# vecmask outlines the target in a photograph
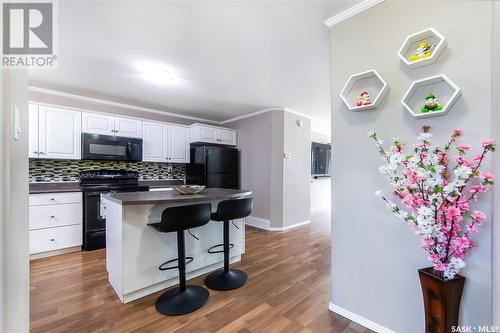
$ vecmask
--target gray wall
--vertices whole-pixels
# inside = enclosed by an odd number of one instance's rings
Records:
[[[284,215],[283,216],[284,199],[283,195],[284,177],[283,173],[284,167],[284,162],[283,158],[284,150],[284,111],[279,111],[277,112],[271,112],[272,116],[271,141],[270,146],[271,144],[271,185],[270,192],[271,190],[270,205],[270,227],[283,227]]]
[[[493,242],[494,246],[493,251],[493,289],[492,293],[493,297],[493,321],[494,325],[500,326],[500,216],[498,204],[496,204],[493,225]],[[493,85],[492,92],[498,92],[500,88],[500,66],[497,60],[500,59],[500,2],[493,2],[493,59],[496,61],[492,61]],[[500,132],[500,115],[498,111],[500,106],[500,93],[492,93],[492,109],[497,112],[492,112],[492,124],[496,130],[495,137],[498,140]],[[495,160],[495,175],[500,176],[500,149],[497,149]],[[494,202],[498,203],[500,199],[500,186],[496,185],[494,189]]]
[[[270,220],[271,212],[271,181],[272,131],[272,113],[265,113],[260,115],[244,119],[229,124],[238,130],[238,146],[240,150],[240,182],[241,188],[253,191],[254,205],[252,216]]]
[[[1,267],[1,308],[2,312],[1,331],[6,332],[29,332],[29,240],[28,207],[28,103],[27,90],[28,82],[27,71],[19,69],[0,71],[1,95],[0,133],[1,137],[0,142],[0,180],[0,227],[1,245],[0,254],[2,258]],[[19,110],[19,123],[21,131],[17,140],[14,139],[14,106]]]
[[[283,225],[284,227],[303,222],[310,221],[311,208],[310,205],[310,196],[311,189],[310,185],[311,141],[311,120],[307,118],[288,112],[284,112],[284,152],[292,154],[290,159],[284,159],[283,176]],[[303,121],[303,127],[297,126],[297,121]]]
[[[332,185],[332,303],[397,332],[409,332],[424,331],[423,305],[417,270],[430,265],[416,238],[407,226],[398,221],[373,194],[377,189],[390,190],[376,168],[383,163],[366,135],[369,130],[377,130],[387,141],[396,136],[406,142],[413,143],[423,124],[431,125],[437,143],[443,143],[454,128],[463,128],[466,135],[464,141],[477,147],[480,140],[492,136],[491,82],[492,78],[492,3],[485,1],[444,1],[424,2],[393,1],[389,0],[333,27],[331,34],[332,90],[332,115],[333,167],[336,185]],[[490,196],[485,196],[474,206],[485,211],[488,217],[475,240],[480,244],[467,259],[467,267],[463,272],[467,279],[461,307],[461,323],[471,325],[492,324],[492,242],[492,201]],[[401,106],[400,101],[411,81],[444,72],[463,89],[463,94],[446,116],[417,121]],[[392,87],[377,111],[349,112],[338,96],[349,75],[375,68]],[[448,46],[435,64],[411,70],[403,65],[396,54],[406,35],[422,30],[430,26],[434,27],[448,38]],[[486,170],[490,169],[489,159],[484,166]],[[475,47],[466,47],[471,42]]]
[[[238,130],[238,143],[240,151],[241,179],[241,187],[254,191],[254,208],[252,216],[271,221],[269,226],[281,228],[310,219],[310,166],[310,119],[305,118],[291,113],[279,110],[264,113],[232,122],[228,125]],[[291,152],[292,159],[284,159],[284,151]],[[299,119],[304,121],[304,127],[298,127],[295,122]]]

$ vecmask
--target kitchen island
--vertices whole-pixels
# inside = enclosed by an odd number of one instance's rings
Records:
[[[212,211],[216,211],[218,202],[223,200],[247,197],[251,195],[251,191],[216,188],[209,188],[198,194],[190,195],[182,195],[173,190],[149,192],[134,192],[118,193],[103,195],[102,206],[102,211],[106,218],[106,266],[109,281],[122,302],[126,303],[168,287],[178,283],[178,270],[159,271],[158,267],[166,261],[177,258],[177,250],[176,233],[160,233],[146,224],[160,222],[162,212],[165,208],[203,203],[212,203]],[[210,221],[207,225],[190,230],[199,240],[186,233],[186,255],[195,259],[186,266],[187,279],[192,278],[223,267],[223,253],[211,254],[207,252],[208,248],[223,242],[222,222]],[[235,244],[231,251],[231,262],[237,262],[241,260],[241,255],[245,250],[245,238],[244,219],[233,221],[236,226],[231,226],[230,235],[231,243]]]

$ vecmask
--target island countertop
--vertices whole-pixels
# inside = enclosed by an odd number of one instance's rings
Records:
[[[249,196],[253,193],[247,190],[216,188],[207,188],[198,194],[188,195],[181,194],[174,190],[159,191],[151,192],[127,192],[108,194],[104,195],[103,197],[112,201],[120,203],[124,205],[151,204],[164,203],[193,202],[232,199]]]

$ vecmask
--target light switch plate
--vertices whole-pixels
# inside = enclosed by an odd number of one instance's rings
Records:
[[[18,141],[21,133],[20,118],[20,116],[18,108],[15,105],[13,110],[14,116],[14,140],[17,141]]]

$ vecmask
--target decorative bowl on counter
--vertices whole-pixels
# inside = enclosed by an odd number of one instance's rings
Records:
[[[183,194],[189,195],[190,194],[195,194],[201,192],[206,187],[203,185],[183,185],[175,187],[175,190],[180,193]]]

